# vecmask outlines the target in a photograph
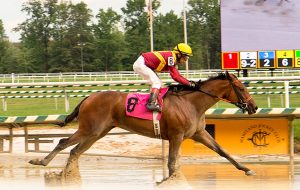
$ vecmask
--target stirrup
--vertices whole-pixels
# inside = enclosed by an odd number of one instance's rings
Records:
[[[146,104],[146,108],[151,111],[155,111],[160,112],[162,111],[159,105],[157,104]]]

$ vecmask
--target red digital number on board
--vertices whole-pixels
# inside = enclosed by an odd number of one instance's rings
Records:
[[[238,52],[223,52],[222,55],[222,69],[239,69],[239,56]]]

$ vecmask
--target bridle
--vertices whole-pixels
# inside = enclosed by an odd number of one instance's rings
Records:
[[[200,92],[205,94],[213,98],[224,101],[225,102],[230,103],[236,106],[242,110],[244,112],[246,112],[247,111],[249,106],[249,102],[252,98],[252,96],[250,95],[245,98],[244,99],[241,93],[238,89],[237,85],[235,83],[240,82],[236,79],[232,79],[229,75],[226,74],[226,78],[229,82],[232,88],[231,89],[228,95],[228,97],[224,98],[218,96],[202,90],[200,86],[196,90],[194,89],[190,91],[185,91],[187,92],[179,94],[177,93],[172,95],[180,96],[196,92]],[[234,90],[235,94],[237,97],[238,101],[235,102],[228,100],[229,95],[230,96],[232,89]]]
[[[244,113],[247,109],[248,111],[248,106],[249,102],[252,98],[252,96],[250,95],[245,98],[245,100],[244,100],[242,95],[235,84],[238,80],[236,79],[235,78],[232,82],[232,79],[230,78],[227,79],[229,80],[233,90],[234,90],[235,93],[238,99],[238,102],[232,102],[228,101],[231,103],[243,110]]]
[[[248,106],[249,102],[252,98],[252,96],[250,95],[244,99],[241,93],[240,92],[237,88],[239,88],[234,84],[239,80],[235,79],[233,80],[228,76],[226,76],[227,80],[229,81],[232,88],[231,87],[231,91],[233,89],[239,101],[235,102],[228,100],[228,98],[222,98],[210,93],[204,91],[200,89],[197,90],[199,91],[210,96],[219,100],[221,100],[232,104],[243,110],[242,111],[244,112],[248,110]],[[229,96],[231,93],[230,91]]]

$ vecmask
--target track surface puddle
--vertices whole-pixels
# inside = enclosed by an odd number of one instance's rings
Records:
[[[235,169],[235,167],[228,163],[205,163],[201,162],[193,163],[181,162],[180,173],[179,177],[175,179],[171,179],[168,183],[157,186],[156,182],[160,182],[167,174],[166,165],[161,161],[153,160],[117,159],[111,158],[83,157],[80,161],[80,173],[81,177],[80,181],[70,183],[67,185],[62,185],[58,183],[48,183],[44,178],[45,173],[51,171],[60,171],[64,165],[63,160],[68,156],[66,155],[53,160],[47,167],[32,166],[26,162],[33,157],[16,159],[18,161],[10,164],[4,163],[3,158],[0,164],[0,189],[29,189],[33,190],[52,189],[70,189],[74,190],[79,189],[126,189],[137,190],[150,189],[183,189],[230,190],[238,189],[249,190],[277,190],[295,190],[300,188],[300,162],[264,163],[245,163],[245,165],[256,172],[256,176],[245,176],[243,172]]]

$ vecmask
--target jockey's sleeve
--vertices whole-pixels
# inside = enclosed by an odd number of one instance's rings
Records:
[[[189,85],[190,83],[187,79],[182,76],[176,68],[175,66],[169,66],[169,71],[172,78],[174,80],[179,83],[183,84],[184,85]]]

